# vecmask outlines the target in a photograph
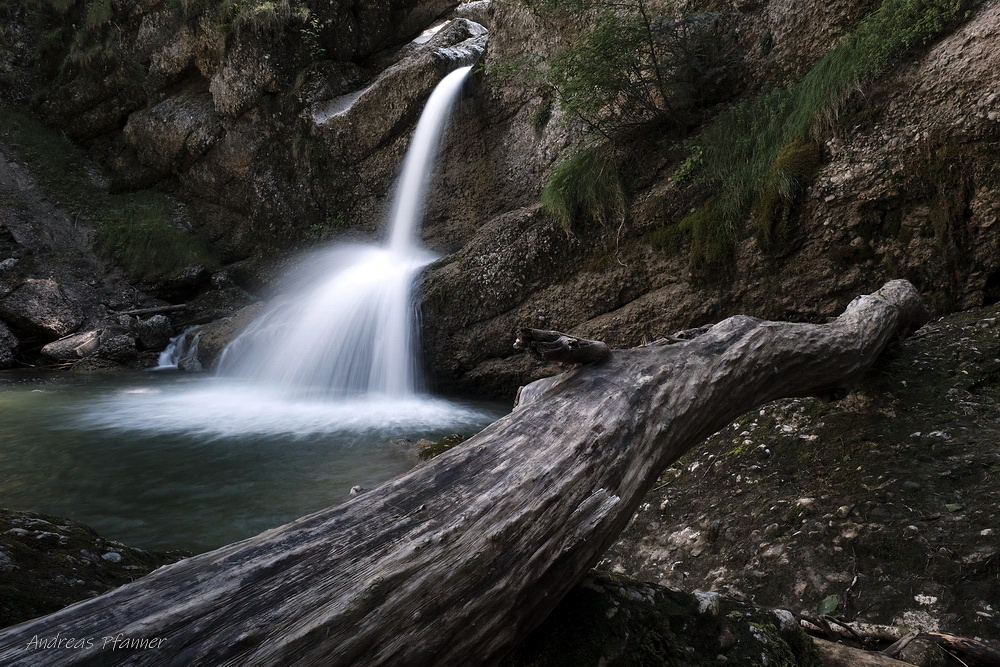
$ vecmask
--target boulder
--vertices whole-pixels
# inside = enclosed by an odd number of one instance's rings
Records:
[[[101,330],[93,330],[85,332],[66,336],[43,346],[40,352],[45,356],[56,361],[76,361],[97,351],[100,342]]]
[[[0,509],[0,627],[4,627],[55,611],[71,603],[91,597],[133,580],[165,564],[177,561],[189,554],[180,551],[152,552],[127,546],[100,536],[93,528],[70,519],[48,515]]]
[[[387,137],[398,137],[419,114],[425,99],[444,76],[461,66],[473,64],[484,51],[488,34],[486,28],[466,19],[453,19],[424,43],[416,42],[409,46],[410,53],[381,73],[377,79],[366,88],[313,104],[312,117],[320,134],[341,148],[345,162],[352,163],[367,159],[387,142]],[[394,157],[392,172],[398,166]]]
[[[120,363],[125,363],[135,360],[138,355],[135,335],[129,332],[118,329],[106,329],[101,334],[98,346],[94,353],[100,358]]]
[[[182,94],[167,98],[152,107],[137,112],[131,115],[123,131],[123,139],[136,150],[139,159],[144,165],[152,167],[165,174],[188,166],[207,152],[221,136],[223,131],[210,94],[203,92]]]
[[[173,328],[170,319],[161,313],[145,319],[140,319],[135,325],[138,347],[143,350],[162,350],[168,345],[173,333]]]
[[[78,305],[66,295],[57,281],[51,278],[43,279],[26,279],[24,284],[0,301],[0,317],[16,329],[21,329],[51,340],[65,336],[76,330],[83,322],[83,315]]]
[[[258,303],[245,307],[232,316],[208,324],[199,328],[196,332],[199,338],[197,358],[202,366],[207,368],[213,366],[226,346],[244,330],[261,311],[263,303]]]

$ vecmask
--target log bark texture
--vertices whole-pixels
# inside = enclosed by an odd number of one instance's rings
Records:
[[[0,633],[0,664],[9,665],[435,665],[495,664],[544,617],[614,541],[660,473],[687,450],[746,411],[780,397],[842,395],[892,341],[918,328],[929,318],[914,287],[905,281],[891,281],[875,294],[856,298],[838,319],[823,325],[768,322],[741,315],[727,319],[692,340],[615,352],[602,364],[584,366],[525,387],[515,410],[463,444],[396,479],[348,501],[244,541],[167,566],[131,584]],[[90,649],[32,650],[32,642],[58,636],[93,640]],[[156,648],[112,649],[108,639],[159,640]]]

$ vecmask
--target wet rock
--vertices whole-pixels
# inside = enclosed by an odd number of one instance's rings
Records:
[[[50,277],[45,279],[28,279],[19,287],[0,301],[0,317],[11,326],[53,340],[69,334],[78,328],[83,321],[83,314],[77,302],[68,296],[58,282]]]
[[[206,368],[212,367],[225,347],[244,330],[261,311],[263,304],[259,303],[242,308],[233,316],[212,322],[199,328],[198,358],[202,366]]]
[[[119,363],[125,363],[133,361],[137,358],[138,354],[135,335],[129,332],[118,329],[106,329],[101,333],[95,355],[103,359]]]
[[[453,448],[465,441],[469,436],[457,434],[452,434],[442,438],[436,442],[425,439],[420,439],[416,444],[417,457],[422,460],[428,460]]]
[[[312,115],[318,131],[341,147],[348,161],[355,162],[371,157],[373,152],[386,142],[387,130],[404,125],[408,119],[415,116],[437,83],[449,72],[463,65],[472,65],[485,48],[487,32],[484,27],[466,19],[454,19],[424,44],[417,46],[412,53],[385,70],[366,88],[315,104]]]
[[[128,370],[126,366],[115,361],[94,356],[84,358],[73,364],[69,371],[76,373],[120,373]]]
[[[490,27],[491,19],[491,0],[474,0],[460,4],[454,9],[454,17],[467,19],[488,28]]]

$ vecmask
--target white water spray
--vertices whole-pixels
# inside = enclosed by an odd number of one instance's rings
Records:
[[[292,396],[411,398],[421,390],[415,352],[415,308],[410,295],[417,272],[434,258],[416,242],[433,165],[451,110],[470,68],[464,66],[445,77],[433,92],[421,116],[403,166],[392,209],[387,243],[379,246],[342,245],[329,250],[322,259],[323,273],[312,278],[301,295],[273,303],[252,325],[226,348],[220,361],[219,373],[261,383]]]

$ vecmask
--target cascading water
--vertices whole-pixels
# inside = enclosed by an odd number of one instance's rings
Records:
[[[416,241],[434,161],[452,106],[471,67],[463,67],[446,76],[433,92],[418,123],[395,194],[386,240],[380,245],[341,244],[304,258],[283,282],[285,289],[223,353],[218,374],[211,378],[175,377],[178,386],[136,389],[96,403],[78,422],[86,428],[189,434],[204,438],[292,435],[306,439],[335,435],[346,443],[361,434],[383,433],[385,439],[478,429],[497,416],[494,412],[422,394],[415,348],[416,310],[411,298],[415,276],[434,257]]]
[[[312,257],[290,280],[298,280],[302,296],[278,300],[226,354],[226,375],[153,373],[105,381],[63,377],[64,386],[50,386],[48,379],[22,388],[0,378],[0,432],[4,465],[0,467],[0,500],[4,506],[75,516],[117,539],[151,548],[211,549],[346,499],[353,486],[373,487],[411,468],[415,461],[399,439],[438,439],[451,433],[474,433],[502,415],[509,407],[470,401],[450,401],[420,393],[413,353],[414,306],[409,302],[414,276],[432,257],[415,242],[433,157],[450,107],[469,69],[447,76],[429,102],[404,165],[386,242],[379,246],[342,246]],[[192,335],[178,337],[160,365],[182,364],[182,346]]]
[[[402,168],[391,212],[388,239],[380,246],[341,245],[325,252],[319,263],[325,265],[322,275],[312,279],[301,295],[274,303],[225,350],[219,364],[219,374],[258,382],[293,395],[332,397],[356,396],[407,398],[421,390],[414,348],[415,311],[411,296],[415,275],[434,258],[416,242],[433,165],[453,104],[471,67],[463,67],[446,76],[434,90],[421,116]]]

